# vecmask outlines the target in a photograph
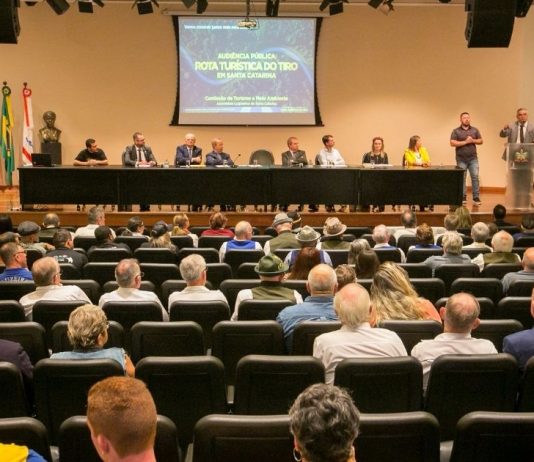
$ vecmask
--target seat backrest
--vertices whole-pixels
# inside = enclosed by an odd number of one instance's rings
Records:
[[[187,285],[185,281],[180,279],[173,279],[171,280],[167,280],[162,283],[160,288],[161,292],[160,299],[164,307],[168,307],[168,301],[170,294],[176,291],[182,291]]]
[[[435,256],[444,254],[442,249],[436,249],[419,248],[415,249],[410,249],[406,255],[408,263],[421,263],[431,256]]]
[[[83,266],[83,277],[86,279],[91,279],[97,282],[102,287],[107,281],[111,281],[115,280],[115,268],[117,265],[116,263],[106,262],[108,263],[100,262],[90,262]]]
[[[0,300],[20,300],[21,297],[35,290],[35,285],[33,281],[0,281]]]
[[[499,319],[515,319],[522,323],[524,330],[533,327],[534,323],[530,310],[531,302],[531,296],[527,297],[506,297],[500,300],[496,308],[495,317]]]
[[[226,263],[206,263],[207,273],[207,279],[211,284],[213,289],[219,289],[220,285],[223,281],[232,277],[232,268]]]
[[[492,251],[491,249],[487,248],[465,248],[464,246],[461,253],[467,255],[472,259],[476,257],[480,254],[491,253]]]
[[[89,251],[87,255],[89,262],[118,262],[126,258],[131,258],[132,254],[131,250],[129,248],[127,249],[118,247],[116,248],[95,248]]]
[[[152,301],[143,302],[109,301],[102,306],[102,308],[108,319],[118,322],[124,328],[126,335],[137,322],[146,321],[156,321],[161,322],[163,319],[161,308],[156,302]]]
[[[229,236],[199,236],[198,247],[201,248],[205,248],[214,249],[218,251],[224,242],[227,242],[233,238]]]
[[[35,366],[34,373],[35,402],[36,406],[37,418],[44,423],[48,430],[51,444],[57,445],[59,427],[64,420],[70,416],[85,414],[86,410],[87,395],[90,387],[95,383],[109,376],[124,376],[123,367],[117,362],[111,359],[91,360],[75,360],[43,359]]]
[[[101,461],[91,440],[90,430],[87,424],[87,417],[84,415],[78,415],[67,418],[61,425],[59,431],[59,449],[60,461],[95,462]],[[172,462],[179,462],[182,460],[178,442],[177,430],[173,422],[168,418],[159,414],[157,417],[156,438],[154,447],[156,460]]]
[[[178,235],[174,236],[171,236],[171,242],[175,245],[178,250],[184,248],[184,247],[188,247],[190,248],[194,246],[192,237],[188,235]]]
[[[170,321],[193,321],[197,323],[202,327],[204,339],[204,344],[206,348],[211,348],[212,342],[212,328],[220,321],[230,320],[230,311],[228,305],[222,301],[174,301],[170,307]]]
[[[313,346],[315,338],[321,334],[341,329],[341,323],[338,321],[304,321],[297,324],[293,332],[293,342],[291,352],[292,355],[313,355]]]
[[[439,322],[431,320],[385,320],[380,323],[380,327],[394,331],[402,340],[407,352],[410,353],[413,347],[422,340],[433,339],[434,337],[442,332],[442,326]]]
[[[102,289],[104,293],[108,293],[118,289],[119,287],[117,281],[108,281],[103,285]],[[141,284],[139,288],[141,290],[153,292],[155,292],[156,288],[154,284],[150,281],[141,281]]]
[[[414,235],[410,235],[407,234],[399,236],[399,237],[397,241],[397,247],[398,247],[403,250],[406,255],[410,246],[415,246],[418,242],[417,237]]]
[[[319,359],[308,356],[281,356],[259,355],[249,355],[242,358],[237,364],[234,397],[234,413],[239,414],[251,414],[262,415],[287,413],[291,405],[299,394],[310,385],[323,382],[325,378],[324,366]]]
[[[237,271],[237,278],[240,279],[259,279],[259,275],[254,269],[257,265],[257,263],[253,262],[244,262],[246,263],[241,263]]]
[[[201,326],[196,323],[191,321],[171,322],[155,322],[143,321],[135,324],[131,330],[131,354],[132,360],[135,364],[144,357],[153,356],[190,356],[205,355],[205,350],[203,340],[203,334]]]
[[[249,159],[249,165],[255,164],[255,163],[259,165],[268,166],[274,165],[274,157],[271,151],[264,149],[259,149],[252,152]]]
[[[379,248],[374,250],[377,256],[381,263],[388,261],[392,262],[401,263],[401,256],[399,248],[392,249],[386,248]]]
[[[328,250],[325,250],[328,254],[332,262],[333,267],[335,268],[341,264],[347,264],[348,258],[348,250],[347,250],[326,249]]]
[[[45,426],[37,419],[29,417],[16,417],[14,418],[6,418],[0,419],[0,442],[7,444],[12,443],[25,446],[35,451],[42,456],[48,462],[52,462],[53,460],[51,455],[47,431]]]
[[[364,234],[370,234],[372,233],[372,229],[368,227],[351,226],[347,226],[346,233],[351,234],[355,236],[355,238],[359,238]]]
[[[0,323],[11,322],[25,322],[25,317],[24,309],[18,301],[14,300],[0,300]]]
[[[68,321],[57,321],[52,327],[52,344],[51,348],[53,353],[65,351],[72,351],[73,347],[68,338],[67,330],[68,328]],[[118,323],[116,321],[110,320],[108,330],[108,340],[104,346],[104,348],[112,348],[110,347],[124,348],[124,328]]]
[[[224,258],[224,262],[230,265],[234,277],[237,277],[237,272],[240,265],[245,262],[258,262],[264,255],[263,250],[231,250],[226,252]]]
[[[432,269],[428,266],[423,263],[401,263],[398,265],[407,271],[409,278],[432,278]]]
[[[532,449],[534,445],[534,413],[494,412],[470,412],[458,421],[450,462],[485,462],[489,461],[496,462],[524,461],[532,460]]]
[[[453,438],[457,421],[464,415],[473,411],[513,411],[515,406],[519,375],[517,361],[510,355],[503,353],[480,355],[442,355],[433,362],[430,372],[426,394],[425,410],[433,414],[440,421],[441,440],[449,440]]]
[[[286,280],[282,282],[282,286],[290,288],[296,291],[302,296],[303,300],[310,295],[307,288],[307,281],[305,280]]]
[[[406,412],[421,410],[423,389],[422,370],[421,364],[417,359],[407,356],[405,357],[377,358],[354,358],[342,360],[336,367],[334,384],[349,390],[354,401],[357,405],[360,412],[369,413]]]
[[[73,242],[75,249],[76,247],[84,249],[87,252],[91,246],[96,245],[97,241],[95,237],[85,236],[76,236]]]
[[[47,344],[48,348],[52,348],[52,328],[55,323],[59,321],[68,321],[70,314],[78,307],[86,304],[86,301],[68,300],[61,301],[53,300],[38,300],[33,306],[33,321],[34,321],[40,324],[45,328]]]
[[[531,357],[526,363],[524,368],[521,386],[520,385],[520,389],[517,406],[517,410],[520,412],[534,412],[534,358]]]
[[[463,242],[463,246],[469,245],[473,243],[473,239],[470,236],[466,235],[461,235],[462,240]],[[436,244],[442,246],[442,243],[444,236],[445,235],[441,235],[437,238],[436,243]]]
[[[201,417],[210,414],[227,412],[226,393],[224,379],[224,366],[220,360],[212,356],[197,356],[193,357],[149,357],[141,359],[136,366],[136,377],[145,382],[153,397],[159,414],[169,417],[177,427],[181,447],[185,449],[192,440],[194,426]]]
[[[476,297],[480,307],[480,312],[479,319],[494,319],[496,310],[495,304],[490,298],[484,297]],[[434,304],[437,310],[438,309],[445,306],[448,300],[448,297],[444,297],[437,300]]]
[[[495,278],[501,280],[506,273],[512,272],[516,272],[521,270],[522,268],[521,264],[497,263],[493,263],[486,265],[480,275],[485,278]]]
[[[101,286],[97,281],[90,279],[66,280],[62,280],[62,285],[75,285],[84,291],[93,304],[98,305],[99,299],[101,295]]]
[[[204,248],[200,247],[184,247],[178,251],[177,258],[178,264],[186,257],[192,254],[197,254],[202,256],[207,263],[220,263],[220,258],[218,249],[210,248]]]
[[[139,263],[168,263],[175,264],[177,260],[177,256],[174,252],[167,248],[137,248],[134,253],[134,258],[138,259]]]
[[[258,462],[293,462],[293,439],[289,430],[289,419],[288,415],[256,416],[216,414],[204,417],[197,422],[194,431],[193,462],[223,462],[243,460]]]
[[[420,297],[426,298],[434,304],[437,300],[445,296],[445,284],[441,279],[437,278],[410,278],[410,282],[411,282],[414,288]]]
[[[0,419],[14,417],[19,417],[28,416],[30,410],[30,406],[28,402],[21,373],[16,365],[10,362],[0,361],[0,389],[2,392],[0,395]]]
[[[223,362],[225,368],[226,384],[234,384],[236,366],[239,360],[243,357],[251,354],[272,355],[283,355],[285,351],[283,336],[283,331],[280,324],[275,321],[268,321],[242,321],[238,322],[228,321],[222,321],[215,325],[213,329],[213,336],[212,355],[218,358]]]
[[[474,330],[472,332],[472,337],[490,340],[498,351],[502,353],[503,345],[503,340],[506,336],[514,333],[523,330],[522,324],[518,321],[514,319],[481,319],[479,326]]]
[[[530,247],[534,247],[534,236],[523,236],[519,238],[515,241],[514,245],[518,247],[524,247],[528,248]]]
[[[19,322],[15,323],[0,323],[0,338],[16,342],[22,346],[28,355],[32,364],[34,365],[40,360],[49,357],[48,349],[46,345],[46,338],[45,329],[39,324],[35,322]]]
[[[513,280],[510,284],[506,294],[508,296],[525,297],[530,296],[534,287],[534,280]]]
[[[297,249],[280,248],[279,249],[275,249],[273,253],[277,256],[282,260],[284,261],[288,253],[289,253]]]
[[[75,266],[74,264],[70,263],[59,263],[60,270],[62,279],[80,279],[82,275],[82,273],[81,269]]]
[[[131,251],[132,253],[144,243],[148,242],[148,236],[117,236],[114,240],[114,242],[119,243],[123,243],[127,244]]]
[[[254,299],[250,300],[245,300],[241,302],[239,306],[238,317],[239,320],[257,321],[266,320],[271,320],[275,321],[278,313],[286,307],[295,304],[291,301],[287,300],[263,300]]]
[[[418,412],[373,414],[362,414],[360,418],[360,432],[355,447],[357,460],[366,461],[422,462],[439,462],[440,455],[439,423],[434,416],[426,412]]]
[[[449,294],[451,286],[454,280],[461,278],[473,278],[479,276],[479,268],[476,264],[471,263],[467,264],[444,264],[440,266],[435,269],[435,277],[442,279],[445,283],[447,294]]]
[[[171,279],[180,279],[180,273],[177,264],[161,263],[141,263],[140,266],[141,270],[144,274],[144,279],[151,281],[155,285],[157,294],[159,292],[158,289],[164,281]]]
[[[501,281],[495,278],[465,278],[461,277],[453,281],[450,290],[450,295],[460,292],[466,292],[470,293],[476,297],[486,297],[491,299],[496,304],[500,301],[503,296],[503,289]]]
[[[228,303],[232,310],[235,305],[237,295],[241,290],[246,289],[250,289],[258,286],[258,279],[227,279],[221,283],[219,288],[223,293],[227,299]]]

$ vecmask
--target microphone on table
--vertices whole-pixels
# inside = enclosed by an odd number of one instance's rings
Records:
[[[232,166],[233,168],[237,168],[237,163],[236,165],[237,160],[241,157],[241,154],[238,154],[236,157]]]

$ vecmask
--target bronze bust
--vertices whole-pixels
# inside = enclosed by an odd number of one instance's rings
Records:
[[[39,130],[39,134],[42,142],[45,143],[51,143],[58,142],[61,135],[61,130],[55,127],[56,115],[53,111],[46,111],[43,115],[43,119],[46,126]]]

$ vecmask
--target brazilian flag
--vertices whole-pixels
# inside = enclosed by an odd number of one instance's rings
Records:
[[[5,175],[5,180],[7,185],[12,185],[12,174],[15,167],[14,156],[13,133],[13,127],[14,123],[11,105],[11,89],[7,86],[7,82],[4,82],[2,89],[2,101],[1,120],[0,143],[0,151],[3,161],[4,159]]]

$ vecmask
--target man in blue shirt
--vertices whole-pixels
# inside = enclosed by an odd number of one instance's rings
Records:
[[[3,273],[0,274],[0,281],[10,281],[17,282],[27,280],[33,280],[32,273],[27,269],[26,251],[18,244],[14,242],[7,242],[0,249],[0,255],[6,267]]]
[[[338,320],[337,316],[334,310],[333,303],[334,295],[337,289],[337,279],[334,270],[329,266],[325,264],[319,264],[312,269],[309,274],[307,284],[307,289],[310,294],[303,302],[283,309],[277,316],[277,320],[282,326],[286,343],[286,347],[288,351],[292,351],[293,332],[297,324],[303,321],[334,321]]]

